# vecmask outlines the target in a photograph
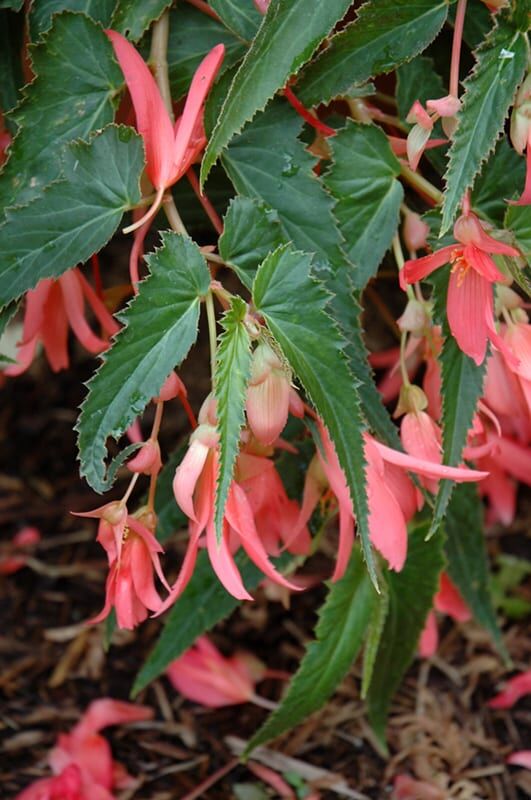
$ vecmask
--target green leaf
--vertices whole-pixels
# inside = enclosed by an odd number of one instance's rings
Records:
[[[246,122],[250,121],[285,83],[290,76],[295,74],[308,59],[335,24],[344,15],[350,4],[350,0],[329,0],[324,4],[319,0],[272,0],[265,18],[231,85],[217,123],[210,138],[202,164],[200,181],[204,183],[213,165],[234,136],[241,131]]]
[[[146,258],[151,275],[139,285],[139,291],[120,318],[126,326],[116,337],[112,346],[103,357],[103,364],[87,384],[89,392],[83,404],[77,425],[80,460],[80,472],[97,492],[107,490],[111,478],[106,478],[106,444],[108,437],[119,438],[152,398],[156,396],[172,369],[180,364],[196,339],[199,316],[200,298],[208,292],[210,280],[209,271],[198,247],[190,239],[166,232],[162,237],[162,246]]]
[[[221,71],[223,72],[232,66],[243,57],[247,49],[245,44],[220,23],[184,2],[177,5],[170,13],[170,30],[168,46],[168,66],[172,96],[176,99],[181,97],[187,92],[193,76],[201,61],[214,46],[221,43],[225,45],[225,53]]]
[[[168,458],[158,476],[155,499],[155,509],[157,520],[156,536],[159,542],[164,543],[176,532],[187,527],[189,522],[188,518],[176,503],[173,488],[173,481],[176,469],[182,460],[187,450],[188,446],[187,442],[180,445]]]
[[[465,90],[462,100],[463,105],[457,116],[458,123],[449,152],[448,169],[445,176],[446,190],[444,194],[443,215],[441,234],[450,228],[465,191],[471,187],[482,164],[493,149],[504,124],[508,111],[525,71],[527,60],[526,38],[509,23],[506,15],[499,14],[497,25],[476,53],[477,62],[471,76],[464,82]]]
[[[51,28],[53,15],[63,11],[82,12],[96,22],[100,22],[103,27],[109,27],[115,3],[115,0],[33,0],[29,15],[30,39],[34,42]]]
[[[164,672],[171,662],[180,656],[193,644],[195,640],[229,615],[241,602],[228,593],[220,583],[210,564],[208,554],[204,551],[199,553],[192,577],[183,593],[167,615],[163,630],[157,642],[137,676],[131,692],[133,698],[151,682]],[[261,571],[240,551],[235,555],[235,560],[245,585],[251,591],[256,588],[263,578]]]
[[[363,665],[361,695],[362,699],[366,698],[369,690],[380,645],[389,609],[389,594],[386,580],[380,583],[380,593],[375,602],[374,611],[369,621],[368,629],[363,656]]]
[[[0,9],[8,9],[17,12],[21,10],[23,4],[23,0],[0,0]]]
[[[444,524],[446,534],[445,549],[448,562],[447,569],[451,579],[456,585],[475,618],[489,633],[502,657],[507,660],[508,656],[496,618],[489,586],[490,575],[485,542],[483,519],[483,508],[476,486],[472,484],[461,484],[456,487],[448,506]]]
[[[523,188],[525,175],[525,160],[512,149],[504,137],[498,143],[494,152],[485,164],[475,183],[472,195],[472,207],[479,213],[498,226],[502,225],[505,213],[508,209],[507,200],[517,198],[519,187]]]
[[[359,10],[357,20],[331,39],[329,45],[302,74],[298,94],[305,104],[314,105],[322,101],[326,102],[338,95],[346,93],[353,84],[359,84],[376,75],[392,71],[402,63],[409,60],[424,50],[437,35],[445,22],[448,7],[446,0],[379,0],[365,3]]]
[[[529,206],[513,206],[508,206],[505,216],[505,227],[511,230],[515,237],[516,245],[520,250],[527,261],[531,263],[531,211]]]
[[[319,619],[315,631],[315,641],[308,644],[301,664],[290,682],[288,690],[279,706],[253,736],[246,750],[246,754],[250,753],[254,748],[290,729],[323,706],[345,676],[360,650],[372,614],[375,609],[376,595],[367,575],[360,552],[356,547],[343,579],[331,585],[326,601],[319,611]]]
[[[217,402],[217,430],[219,434],[219,473],[216,487],[215,516],[216,534],[221,541],[225,508],[231,482],[233,477],[234,467],[239,448],[240,431],[245,421],[244,407],[250,372],[251,346],[250,336],[244,323],[248,305],[239,297],[234,297],[230,308],[220,321],[223,328],[217,352],[214,382],[214,392]]]
[[[345,352],[348,358],[350,369],[358,384],[358,392],[363,413],[372,431],[383,441],[395,449],[402,450],[402,445],[396,427],[383,403],[381,395],[376,386],[373,371],[368,360],[368,352],[364,342],[362,322],[363,310],[359,300],[359,292],[355,293],[351,285],[349,267],[346,265],[341,267],[331,276],[327,276],[326,285],[333,296],[330,302],[333,317],[337,322],[346,341]]]
[[[4,113],[16,106],[19,98],[19,90],[24,82],[21,65],[20,53],[23,46],[24,20],[21,15],[17,15],[7,10],[1,10],[0,15],[0,74],[3,78],[0,82],[0,107]],[[7,115],[4,120],[8,129],[13,135],[16,131],[16,125]]]
[[[210,4],[222,20],[225,25],[239,37],[245,41],[249,41],[253,39],[262,21],[262,16],[255,7],[253,3],[248,0],[210,0]]]
[[[374,559],[369,538],[367,497],[365,487],[363,430],[365,426],[360,412],[357,385],[350,372],[344,351],[345,343],[335,323],[325,310],[329,297],[325,289],[310,276],[311,256],[283,246],[267,257],[258,270],[253,287],[253,298],[256,309],[263,317],[287,360],[328,429],[349,488],[355,511],[363,552],[371,578],[377,586]]]
[[[41,194],[43,188],[59,177],[61,170],[61,157],[66,143],[75,139],[84,138],[113,120],[119,90],[123,83],[123,76],[113,56],[112,45],[99,25],[84,15],[65,12],[54,18],[53,27],[45,38],[32,52],[33,68],[38,77],[24,89],[24,98],[10,116],[20,129],[10,149],[10,156],[0,176],[0,209],[15,204],[24,204]]]
[[[469,0],[465,17],[463,33],[463,39],[472,51],[477,48],[492,28],[494,16],[489,10],[483,0]],[[455,18],[454,10],[452,8],[452,16]]]
[[[118,0],[112,18],[111,27],[135,43],[153,22],[161,17],[164,11],[172,4],[172,0],[144,0],[140,3],[136,0]]]
[[[396,179],[400,172],[400,165],[390,148],[386,135],[377,127],[348,121],[346,127],[339,131],[332,141],[333,161],[324,178],[324,183],[337,202],[334,211],[344,241],[343,249],[355,266],[351,273],[352,284],[357,288],[363,288],[376,271],[397,230],[399,219],[399,211],[404,193],[400,182]]]
[[[416,652],[419,638],[439,584],[439,577],[444,565],[443,538],[440,534],[428,542],[424,541],[428,525],[422,524],[410,531],[406,564],[400,573],[388,572],[389,609],[378,649],[368,696],[368,711],[371,724],[381,744],[385,747],[385,726],[391,700]]]
[[[441,356],[442,397],[443,463],[454,467],[461,463],[463,451],[478,401],[481,397],[486,366],[486,360],[479,366],[470,358],[461,351],[454,337],[450,333],[446,317],[446,298],[449,273],[447,269],[434,274],[430,279],[434,286],[435,317],[443,323],[444,341]],[[435,503],[430,535],[437,530],[445,514],[455,483],[448,480],[441,480]]]
[[[53,184],[29,205],[8,210],[5,223],[0,228],[0,247],[3,255],[0,265],[0,307],[15,299],[46,277],[57,277],[70,268],[85,261],[106,244],[117,228],[125,211],[135,206],[140,201],[139,182],[144,163],[143,150],[140,137],[131,128],[112,125],[92,137],[90,141],[73,143],[66,150],[64,156],[64,180]]]
[[[284,100],[278,99],[272,103],[264,113],[260,114],[232,144],[222,156],[222,162],[238,193],[261,200],[268,206],[276,210],[283,234],[287,241],[292,241],[296,247],[316,254],[317,262],[324,264],[345,262],[340,247],[341,237],[332,213],[334,202],[313,172],[315,158],[308,153],[301,142],[296,138],[302,127],[303,121]]]
[[[274,211],[268,210],[260,201],[241,196],[232,200],[224,220],[224,226],[223,233],[219,240],[219,251],[221,256],[234,270],[245,287],[250,290],[258,267],[268,254],[274,250],[281,244],[286,243],[286,239],[279,224],[278,217]]]

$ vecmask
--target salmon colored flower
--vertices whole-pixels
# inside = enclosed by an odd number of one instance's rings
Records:
[[[511,141],[515,149],[518,153],[523,154],[526,150],[526,174],[524,190],[519,200],[515,202],[508,201],[516,205],[527,205],[531,204],[531,73],[526,76],[523,83],[517,93],[511,117],[510,132]]]
[[[0,553],[0,575],[9,575],[15,573],[26,565],[28,556],[41,539],[41,535],[38,529],[31,526],[26,526],[17,532],[14,536],[12,540],[7,546],[5,555]]]
[[[444,247],[432,254],[421,258],[407,261],[400,273],[400,281],[403,288],[424,278],[436,269],[448,263],[453,264],[448,287],[447,313],[450,329],[461,350],[479,365],[484,360],[488,339],[500,350],[507,351],[506,345],[495,330],[492,284],[498,281],[505,282],[506,278],[497,268],[490,255],[496,254],[517,257],[521,254],[514,248],[494,239],[484,231],[478,218],[468,210],[454,224],[454,235],[458,244]]]
[[[508,325],[505,331],[503,338],[508,347],[513,357],[508,359],[505,352],[503,352],[507,367],[516,375],[519,384],[526,401],[529,415],[531,416],[531,325],[527,322],[522,321]],[[526,312],[521,312],[524,316]]]
[[[16,800],[112,800],[115,796],[112,791],[131,787],[135,782],[120,763],[113,761],[110,745],[100,732],[104,727],[147,720],[153,718],[153,709],[107,698],[102,698],[91,703],[83,716],[69,734],[60,734],[56,745],[49,753],[47,760],[55,776],[37,781],[17,796]]]
[[[96,354],[106,349],[110,343],[94,333],[87,323],[84,307],[86,300],[106,334],[110,336],[118,332],[118,325],[79,269],[75,268],[67,271],[56,280],[49,278],[41,280],[35,289],[28,291],[26,295],[23,334],[17,354],[17,364],[9,366],[3,370],[6,375],[16,376],[26,371],[32,363],[38,343],[42,342],[49,363],[54,373],[69,366],[67,343],[69,326],[78,340],[89,352]]]
[[[372,436],[365,434],[366,473],[369,515],[368,522],[371,542],[386,560],[391,570],[400,571],[405,563],[407,551],[407,515],[415,505],[414,497],[405,493],[405,503],[401,496],[403,483],[409,480],[404,472],[411,471],[428,478],[446,478],[459,481],[476,481],[486,477],[487,473],[470,470],[466,468],[453,468],[401,453],[377,442]],[[337,500],[339,513],[339,540],[337,560],[332,580],[339,580],[345,572],[351,552],[354,538],[354,512],[349,490],[332,442],[325,426],[319,420],[318,425],[322,447],[317,449],[317,454],[330,488]],[[318,484],[314,473],[306,479],[298,526],[306,524],[319,498]]]
[[[413,104],[406,118],[413,126],[408,134],[406,147],[408,159],[411,169],[416,170],[421,157],[428,144],[435,122],[442,117],[443,123],[443,128],[447,136],[451,136],[455,127],[455,116],[461,106],[459,98],[449,95],[445,97],[433,100],[427,100],[425,109],[417,99]],[[433,146],[445,143],[445,140],[432,140],[429,145]]]
[[[435,611],[446,614],[456,621],[461,622],[468,621],[471,617],[470,610],[463,600],[458,590],[452,582],[447,574],[443,572],[440,578],[439,588],[433,602],[434,610],[430,611],[419,641],[419,656],[429,658],[435,654],[438,644],[438,632]]]
[[[106,30],[125,78],[135,110],[137,128],[143,139],[146,153],[146,172],[156,191],[156,198],[148,212],[125,231],[131,231],[141,226],[154,216],[160,206],[165,191],[183,176],[204,148],[206,141],[203,123],[204,106],[207,95],[218,72],[224,56],[224,45],[220,44],[214,47],[202,61],[194,74],[182,114],[173,125],[155,80],[147,65],[133,45],[120,34],[112,30]]]
[[[426,781],[417,780],[406,774],[396,775],[391,800],[446,800],[447,796],[444,790]]]
[[[253,701],[255,694],[255,684],[265,677],[266,669],[264,664],[250,654],[241,652],[227,658],[221,653],[207,637],[203,636],[198,639],[193,646],[180,657],[171,663],[166,673],[173,686],[188,699],[208,707],[216,708]]]
[[[531,669],[516,676],[507,681],[505,689],[488,702],[489,706],[494,709],[507,709],[511,708],[523,697],[531,693]]]

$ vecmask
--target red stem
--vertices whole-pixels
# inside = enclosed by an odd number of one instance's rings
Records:
[[[298,99],[289,87],[287,85],[283,91],[284,95],[288,101],[302,118],[303,118],[316,130],[326,137],[335,136],[337,132],[332,128],[323,123],[306,108]]]
[[[458,98],[459,88],[459,71],[461,47],[462,41],[465,16],[466,12],[467,0],[458,0],[455,20],[451,59],[449,90],[449,94]]]
[[[186,175],[191,185],[193,190],[212,224],[219,236],[223,233],[223,224],[221,219],[217,213],[214,207],[206,195],[201,193],[199,182],[195,173],[191,167],[186,173]]]

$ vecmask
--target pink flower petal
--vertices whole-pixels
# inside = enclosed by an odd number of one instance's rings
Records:
[[[488,312],[492,318],[493,301],[491,284],[475,270],[469,268],[463,273],[460,269],[451,273],[448,287],[447,306],[448,323],[451,331],[457,342],[460,349],[478,365],[482,363],[485,357],[488,337],[488,329],[486,319]]]
[[[496,709],[505,709],[512,708],[519,699],[531,693],[531,669],[513,677],[506,684],[505,689],[488,702],[489,707]]]
[[[423,658],[431,658],[437,650],[438,644],[438,630],[436,617],[434,611],[429,611],[425,624],[419,640],[418,649],[419,656]]]
[[[531,769],[531,749],[526,751],[516,751],[509,755],[506,760],[506,763],[516,766],[520,766],[527,769]]]
[[[252,596],[248,593],[243,584],[241,576],[237,568],[229,548],[225,530],[219,544],[217,543],[215,527],[212,519],[207,525],[207,547],[211,563],[214,570],[219,579],[227,591],[236,598],[242,600],[253,600]]]
[[[459,482],[472,482],[481,480],[487,476],[488,472],[473,470],[466,468],[445,466],[433,463],[401,453],[378,442],[371,437],[371,439],[385,461],[424,476],[434,478],[442,478],[452,480]]]
[[[403,270],[400,271],[400,281],[402,288],[405,288],[405,284],[411,284],[423,279],[430,274],[436,269],[450,262],[451,257],[457,246],[451,245],[442,248],[431,254],[418,259],[409,260],[405,262]]]
[[[434,606],[440,613],[445,613],[457,621],[462,622],[468,621],[471,617],[470,611],[458,590],[444,571],[441,575],[439,589],[434,599]]]
[[[173,489],[176,501],[185,514],[192,520],[197,521],[194,508],[193,497],[194,491],[200,475],[205,465],[207,457],[209,453],[209,447],[197,439],[192,441],[182,461],[176,470],[173,482]]]

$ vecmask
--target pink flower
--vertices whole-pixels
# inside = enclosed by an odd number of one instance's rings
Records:
[[[510,132],[511,141],[516,151],[522,155],[526,149],[526,176],[524,189],[520,199],[513,204],[518,205],[527,205],[531,204],[531,74],[528,74],[517,93],[511,117]]]
[[[520,766],[527,769],[531,769],[531,749],[526,751],[518,751],[514,752],[507,757],[506,763],[516,766]]]
[[[411,169],[416,170],[421,157],[427,146],[435,123],[439,118],[443,118],[443,128],[447,136],[451,136],[455,127],[455,115],[462,105],[457,97],[449,95],[448,96],[426,102],[427,111],[418,100],[414,102],[406,118],[409,123],[414,123],[407,137],[407,154]],[[429,143],[432,147],[446,142],[442,140],[434,140]]]
[[[435,463],[442,463],[442,433],[439,427],[425,411],[419,410],[406,413],[401,421],[400,434],[403,447],[408,454]],[[424,477],[421,482],[429,491],[436,494],[438,486],[438,481]]]
[[[153,709],[107,698],[102,698],[91,703],[83,716],[69,734],[60,734],[56,746],[49,752],[48,761],[55,776],[37,781],[17,796],[16,800],[113,800],[112,790],[126,788],[131,785],[132,779],[121,765],[113,761],[111,749],[107,741],[100,735],[100,731],[107,726],[147,720],[153,717]]]
[[[0,555],[0,575],[9,575],[15,573],[26,565],[28,556],[31,552],[36,544],[40,541],[41,535],[38,529],[30,526],[26,526],[16,533],[13,538],[11,543],[7,544],[7,555]]]
[[[233,555],[241,545],[251,560],[272,580],[291,589],[299,588],[285,579],[270,562],[267,551],[257,529],[250,497],[253,489],[247,486],[247,490],[236,480],[232,481],[226,503],[221,542],[217,540],[214,517],[215,505],[215,489],[218,472],[218,434],[212,422],[214,414],[208,399],[199,415],[200,424],[191,437],[189,449],[176,471],[173,484],[176,502],[189,518],[189,543],[180,573],[170,595],[160,609],[159,614],[170,606],[184,590],[193,572],[198,550],[203,533],[211,563],[221,582],[229,593],[241,600],[253,600],[244,586]],[[256,495],[260,471],[269,472],[267,458],[261,462],[254,462],[255,471],[253,475],[246,473],[244,464],[242,476],[243,480],[253,480],[255,487],[255,497],[253,501],[258,511],[262,504]],[[271,486],[271,473],[264,483]]]
[[[410,255],[413,255],[416,251],[427,247],[427,238],[430,232],[429,226],[417,213],[407,209],[405,213],[402,229],[403,238]]]
[[[109,564],[109,572],[106,583],[106,596],[104,608],[90,623],[97,623],[106,618],[114,605],[116,613],[117,623],[120,628],[132,629],[147,618],[148,610],[157,611],[163,603],[154,586],[154,571],[169,592],[170,588],[162,572],[159,557],[163,549],[147,526],[138,518],[127,513],[125,503],[113,502],[93,511],[76,514],[80,516],[100,518],[97,540],[106,551]],[[150,524],[149,515],[145,514],[144,519]]]
[[[207,637],[203,636],[198,639],[193,646],[167,668],[168,677],[175,688],[188,699],[208,707],[216,708],[253,701],[255,685],[265,676],[265,666],[257,659],[246,653],[237,653],[229,658],[224,657]]]
[[[471,617],[470,610],[463,600],[459,592],[446,573],[441,573],[439,589],[434,598],[434,610],[446,614],[456,621],[463,622],[468,621]],[[433,656],[437,649],[438,641],[438,635],[436,617],[434,611],[430,611],[426,620],[425,626],[419,641],[419,656],[426,658]]]
[[[154,203],[146,215],[124,231],[128,232],[139,227],[152,218],[160,206],[165,190],[179,180],[197,158],[206,143],[203,121],[204,106],[207,95],[221,65],[224,54],[224,45],[220,44],[214,47],[202,61],[194,74],[182,114],[173,125],[155,80],[148,67],[136,49],[120,34],[112,30],[106,30],[107,35],[111,41],[131,96],[136,116],[137,128],[143,139],[146,153],[146,172],[157,193]]]
[[[444,247],[432,254],[418,259],[406,261],[404,268],[400,273],[400,280],[403,288],[424,278],[436,269],[447,263],[453,264],[448,287],[447,312],[450,329],[461,350],[479,365],[484,360],[488,338],[500,350],[508,350],[494,328],[494,312],[492,284],[498,281],[505,282],[506,278],[498,269],[491,257],[492,253],[516,257],[520,255],[519,251],[488,236],[483,229],[479,220],[471,211],[463,214],[454,224],[454,235],[459,244]]]
[[[508,368],[511,369],[517,378],[526,401],[529,415],[531,416],[531,325],[527,322],[522,321],[507,326],[504,337],[504,340],[508,346],[513,357],[508,359],[505,352],[503,353]]]
[[[18,363],[4,369],[5,375],[16,376],[27,370],[33,360],[37,344],[41,341],[51,368],[55,372],[68,367],[69,363],[67,344],[69,326],[79,341],[91,353],[99,353],[108,347],[108,342],[93,333],[85,317],[84,305],[86,300],[103,328],[109,336],[118,332],[119,326],[113,318],[79,269],[75,268],[67,271],[56,280],[49,278],[41,280],[35,289],[28,291],[26,295],[23,336],[18,352]]]
[[[531,693],[531,669],[508,680],[506,684],[505,689],[488,702],[489,707],[496,709],[508,709],[513,707],[515,703],[523,697]]]
[[[446,478],[459,481],[476,481],[486,477],[487,473],[470,470],[466,468],[453,468],[401,453],[377,442],[374,438],[367,434],[365,440],[366,473],[369,511],[369,529],[371,542],[386,560],[391,570],[400,571],[405,563],[407,551],[407,526],[408,516],[414,509],[416,496],[407,489],[408,478],[404,471],[412,471],[429,478]],[[322,422],[318,421],[322,447],[317,449],[317,455],[331,490],[337,499],[339,508],[339,543],[337,560],[332,580],[338,580],[344,574],[351,553],[354,536],[354,513],[349,491],[331,439]],[[319,483],[315,475],[310,474],[306,480],[298,527],[306,524],[319,498]]]
[[[260,443],[266,445],[272,445],[280,435],[287,422],[290,400],[290,389],[291,375],[277,354],[267,342],[260,342],[256,348],[252,356],[251,374],[246,401],[246,411],[248,424],[251,430]]]

